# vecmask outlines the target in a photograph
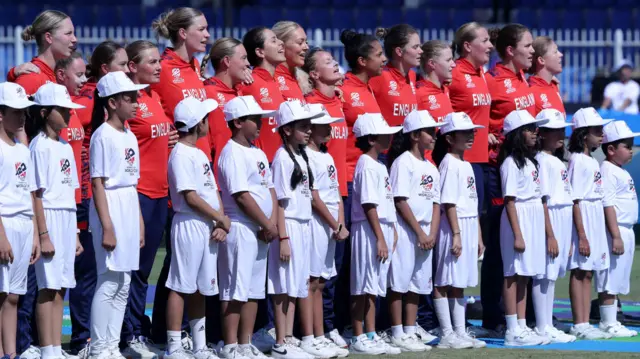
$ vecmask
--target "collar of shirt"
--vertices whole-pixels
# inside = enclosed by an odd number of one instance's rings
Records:
[[[215,91],[220,93],[227,94],[231,94],[238,95],[238,89],[233,88],[229,88],[224,82],[214,77],[212,77],[204,81],[204,83],[205,87],[210,86],[215,88]]]
[[[166,48],[161,57],[161,61],[167,62],[167,65],[176,68],[192,68],[200,77],[200,72],[199,65],[197,60],[194,56],[189,63],[185,61],[175,52],[173,48]]]
[[[440,87],[436,86],[432,81],[424,79],[421,79],[417,81],[416,86],[418,89],[422,88],[426,89],[429,94],[447,94],[448,96],[449,91],[447,86],[443,85]]]
[[[491,71],[492,76],[497,80],[511,79],[515,79],[518,81],[526,83],[526,78],[522,70],[517,74],[512,70],[501,63],[498,63]]]
[[[483,71],[484,71],[482,67],[476,69],[472,63],[468,60],[465,58],[461,58],[457,60],[456,61],[456,68],[458,68],[462,73],[478,75],[478,76],[482,75]]]
[[[254,67],[252,71],[252,74],[260,78],[266,82],[276,82],[275,77],[276,76],[271,75],[266,69],[259,67]]]
[[[530,76],[528,80],[530,85],[532,86],[547,87],[552,88],[557,86],[557,82],[553,80],[550,82],[548,82],[541,77],[535,75],[531,76]]]
[[[41,74],[45,75],[48,79],[55,83],[56,81],[54,70],[50,68],[48,64],[36,57],[31,60],[31,62],[35,65],[41,70]]]
[[[276,67],[275,74],[275,75],[279,76],[283,76],[288,82],[296,82],[297,84],[297,80],[291,72],[286,66],[284,62]]]
[[[408,83],[412,82],[415,83],[415,73],[413,70],[409,70],[409,71],[406,76],[401,73],[398,69],[389,64],[387,64],[383,69],[383,71],[388,71],[389,74],[399,83]]]

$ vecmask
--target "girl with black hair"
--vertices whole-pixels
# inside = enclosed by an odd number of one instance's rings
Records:
[[[568,174],[572,186],[573,202],[573,217],[574,227],[572,233],[572,249],[568,267],[571,271],[570,284],[570,295],[574,324],[569,333],[580,339],[609,339],[612,335],[588,324],[591,305],[591,284],[594,271],[607,271],[610,265],[609,246],[607,239],[603,204],[604,186],[599,164],[591,155],[603,142],[603,126],[612,121],[602,119],[593,107],[579,109],[572,117],[573,131],[570,138],[569,145],[570,156]]]

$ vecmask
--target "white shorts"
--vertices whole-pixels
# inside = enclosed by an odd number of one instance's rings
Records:
[[[267,258],[269,244],[257,239],[258,226],[252,224],[239,222],[232,222],[229,234],[224,242],[219,243],[218,248],[219,253],[218,264],[219,283],[220,301],[235,301],[246,302],[250,299],[256,300],[265,298],[266,286]]]
[[[286,294],[290,297],[297,298],[306,298],[308,294],[310,271],[311,234],[309,221],[300,221],[295,219],[287,218],[285,220],[286,233],[290,237],[289,241],[291,252],[291,256],[289,262],[282,262],[280,259],[280,240],[275,240],[270,243],[268,266],[268,293],[273,295]]]
[[[77,233],[77,221],[76,212],[71,210],[57,209],[44,209],[45,218],[50,238],[55,250],[55,255],[50,258],[41,257],[35,264],[35,270],[37,281],[38,290],[46,289],[59,290],[63,288],[75,288],[76,283],[74,273],[75,257]]]
[[[217,269],[218,243],[209,239],[214,228],[212,220],[206,222],[192,214],[176,213],[171,224],[171,241],[172,255],[166,287],[176,292],[187,294],[192,294],[197,291],[206,296],[212,296],[218,294]]]
[[[441,217],[439,237],[436,243],[436,272],[434,281],[436,287],[441,287],[450,286],[463,289],[477,286],[478,282],[478,239],[479,230],[478,217],[457,218],[461,234],[462,250],[461,254],[457,259],[451,252],[453,234],[446,215],[443,213]]]
[[[574,224],[572,231],[573,252],[571,254],[569,262],[569,269],[580,269],[586,271],[602,270],[608,269],[610,264],[609,253],[610,252],[607,240],[604,212],[602,201],[598,200],[591,201],[582,199],[579,203],[584,228],[590,247],[590,257],[581,256],[579,252],[579,240]]]
[[[312,238],[311,249],[311,257],[310,276],[327,280],[336,275],[335,261],[334,257],[335,255],[336,241],[332,237],[333,231],[327,223],[323,221],[320,217],[314,214],[310,222]],[[327,205],[333,217],[337,220],[339,210],[337,206],[330,207]]]
[[[394,292],[401,293],[405,293],[409,292],[425,295],[430,294],[433,288],[432,275],[432,250],[424,250],[418,247],[417,235],[407,223],[399,217],[396,228],[398,233],[398,242],[391,262],[389,278],[389,286]],[[428,235],[430,232],[430,223],[420,223],[422,230]]]
[[[138,194],[135,186],[130,186],[105,190],[110,215],[116,238],[116,248],[109,253],[102,247],[103,233],[102,226],[95,205],[94,199],[92,198],[89,213],[89,221],[95,252],[97,275],[101,274],[107,271],[124,272],[135,271],[139,270],[140,242],[140,210]]]
[[[611,259],[610,266],[607,270],[596,271],[596,288],[599,294],[605,292],[612,295],[627,295],[630,290],[630,279],[634,256],[635,248],[635,236],[632,225],[619,225],[619,229],[624,247],[624,252],[621,256],[611,254]],[[612,246],[612,239],[607,230],[607,237],[609,245]]]
[[[368,220],[353,223],[351,229],[351,259],[350,282],[350,291],[351,295],[363,295],[367,294],[377,296],[386,297],[388,274],[393,255],[394,229],[396,223],[380,223],[381,227],[389,253],[389,257],[384,263],[378,259],[377,240]]]
[[[34,224],[31,216],[19,214],[11,216],[2,216],[2,221],[8,241],[11,246],[14,258],[13,263],[4,264],[0,265],[0,293],[23,295],[27,292],[27,276],[29,264],[31,257],[31,251],[33,246],[34,234]]]
[[[536,278],[541,279],[546,279],[555,281],[559,278],[563,278],[566,274],[569,260],[573,222],[573,205],[559,206],[549,207],[549,219],[558,245],[559,253],[556,258],[551,258],[547,251],[546,262],[546,269],[544,275],[537,275]]]
[[[500,246],[503,265],[503,272],[505,277],[510,277],[515,275],[522,276],[533,276],[544,275],[546,271],[546,240],[544,213],[544,208],[540,199],[535,201],[519,202],[515,203],[519,226],[525,243],[525,251],[521,253],[516,252],[514,248],[514,235],[513,230],[508,218],[506,208],[503,210],[500,223]]]

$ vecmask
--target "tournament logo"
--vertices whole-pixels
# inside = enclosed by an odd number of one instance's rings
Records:
[[[135,161],[135,153],[134,149],[130,148],[126,148],[125,151],[125,160],[129,165],[133,165]]]
[[[69,177],[71,174],[71,168],[70,163],[68,159],[61,159],[60,161],[61,171],[65,176]]]
[[[387,192],[391,192],[391,187],[390,183],[389,178],[387,175],[385,178],[385,190],[386,188]]]
[[[277,80],[280,86],[280,88],[279,86],[280,91],[288,91],[289,89],[287,85],[286,86],[286,81],[284,77],[282,76],[278,76]]]
[[[258,171],[259,175],[264,178],[266,174],[266,167],[264,163],[260,161],[257,162]]]
[[[594,171],[594,184],[598,185],[596,186],[601,186],[602,184],[602,177],[600,171]]]
[[[568,183],[569,182],[568,177],[568,171],[564,169],[562,169],[561,172],[561,179],[564,183]]]
[[[226,98],[225,97],[222,93],[218,93],[217,95],[219,106],[224,106],[226,102]]]
[[[174,84],[183,83],[184,81],[185,80],[181,78],[181,73],[179,68],[173,68],[171,72],[173,78],[173,82]]]
[[[432,189],[433,185],[433,177],[430,175],[422,175],[420,185],[421,186],[424,188],[429,191]]]
[[[539,185],[540,183],[539,174],[538,170],[533,170],[532,173],[533,182]]]
[[[337,174],[336,169],[334,165],[329,165],[327,168],[328,175],[329,177],[332,181],[336,181],[337,178]]]
[[[544,109],[551,107],[551,105],[548,101],[548,98],[546,94],[542,94],[541,93],[540,98],[542,102],[542,108],[546,108]]]
[[[476,87],[470,75],[469,74],[465,74],[464,76],[467,83],[466,86],[468,88],[474,88]]]
[[[211,169],[209,164],[208,163],[204,163],[206,164],[203,164],[204,173],[203,174],[208,177],[212,176],[211,175]]]
[[[153,116],[153,113],[149,112],[148,105],[145,103],[139,103],[139,109],[141,113],[141,115],[140,113],[141,118],[148,118]]]
[[[516,91],[513,87],[513,85],[510,79],[505,79],[504,82],[504,86],[506,90],[507,95],[508,94],[512,93]]]
[[[273,100],[269,97],[269,93],[268,88],[260,88],[261,102],[264,103],[271,103],[272,101]]]
[[[629,179],[629,191],[636,193],[635,192],[635,188],[633,179]]]
[[[364,103],[360,100],[360,96],[359,93],[355,92],[354,92],[350,95],[352,102],[352,106],[355,107],[363,107],[364,105]]]
[[[471,190],[469,191],[474,191],[476,190],[475,183],[475,178],[472,176],[468,176],[467,179],[467,189]]]
[[[25,163],[21,162],[16,162],[15,165],[16,172],[15,174],[19,181],[25,181],[27,173],[27,167]]]
[[[435,95],[429,95],[428,100],[430,104],[430,109],[433,110],[440,108],[440,106],[437,102],[437,99]]]
[[[391,96],[399,96],[399,92],[397,91],[398,87],[397,83],[394,81],[390,81],[389,83],[389,87],[390,89],[388,93]]]

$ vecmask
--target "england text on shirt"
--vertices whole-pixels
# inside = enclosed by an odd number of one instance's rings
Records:
[[[390,126],[401,126],[405,117],[412,111],[417,109],[416,90],[415,84],[416,82],[416,73],[411,69],[405,77],[399,70],[387,64],[383,69],[382,74],[371,79],[369,84],[374,94],[383,116]]]

